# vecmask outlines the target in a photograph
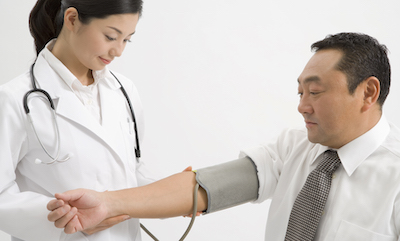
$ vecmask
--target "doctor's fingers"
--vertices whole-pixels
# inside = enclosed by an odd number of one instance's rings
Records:
[[[58,228],[65,228],[68,224],[69,223],[76,217],[78,210],[77,212],[77,208],[73,207],[72,207],[69,212],[68,212],[64,215],[58,219],[54,221],[54,225]]]
[[[71,211],[71,206],[67,204],[66,204],[51,210],[51,211],[48,215],[48,217],[47,217],[50,222],[54,222],[59,219],[61,218],[69,212]]]
[[[47,205],[47,209],[50,211],[52,211],[58,208],[63,206],[66,203],[63,200],[55,199],[51,200]]]
[[[83,230],[82,226],[77,215],[74,215],[72,219],[65,225],[64,232],[67,234],[72,234]]]
[[[66,215],[72,211],[72,212],[76,212],[76,207],[73,211],[70,205],[66,204],[53,210],[48,214],[48,217],[47,217],[50,222],[55,222],[60,219],[64,217]]]

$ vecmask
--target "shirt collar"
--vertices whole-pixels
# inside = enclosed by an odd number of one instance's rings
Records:
[[[110,70],[106,66],[104,69],[96,71],[93,71],[93,75],[94,79],[102,80],[103,82],[104,83],[108,85],[109,87],[110,88],[114,90],[120,88],[120,86],[116,78],[112,75]]]
[[[390,131],[390,127],[383,113],[378,123],[371,129],[359,137],[350,142],[337,150],[340,159],[342,163],[343,167],[349,176],[351,176],[358,166],[370,156],[383,142],[386,138]],[[325,146],[319,145],[318,152],[316,156],[319,157],[322,153],[331,148]]]
[[[55,57],[51,51],[53,49],[56,39],[52,39],[54,40],[49,41],[45,47],[41,52],[41,54],[51,67],[68,86],[73,90],[73,84],[76,83],[80,84],[80,82],[69,70],[57,57]],[[105,82],[112,89],[116,89],[120,87],[118,83],[110,72],[106,66],[103,70],[93,71],[93,75],[94,81],[93,85],[96,86],[100,82]]]

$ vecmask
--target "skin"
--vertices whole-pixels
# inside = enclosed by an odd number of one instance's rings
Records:
[[[379,95],[380,86],[377,78],[371,77],[363,81],[357,88],[353,94],[349,94],[346,75],[335,68],[343,55],[341,51],[329,49],[330,50],[320,50],[311,58],[298,78],[298,91],[300,98],[298,109],[299,113],[304,117],[308,134],[308,139],[312,142],[338,149],[348,143],[360,136],[372,128],[379,120],[381,115],[380,106],[376,102]]]
[[[135,31],[137,23],[139,18],[139,14],[126,14],[112,15],[104,19],[92,19],[88,24],[84,24],[79,20],[79,16],[77,10],[71,7],[66,10],[64,16],[64,25],[51,52],[78,78],[82,85],[89,85],[94,82],[92,70],[99,70],[104,69],[106,65],[110,64],[116,57],[120,57]],[[98,224],[97,226],[81,230],[88,234],[92,234],[96,232],[101,231],[130,218],[127,214],[122,216],[111,217]],[[77,212],[76,208],[71,208],[71,206],[58,203],[62,209],[63,212],[67,213],[67,217],[72,218]]]
[[[374,77],[367,78],[359,85],[353,94],[349,93],[347,86],[347,79],[345,74],[335,69],[342,56],[342,51],[329,49],[319,51],[311,58],[298,78],[300,100],[298,110],[304,117],[308,133],[308,139],[312,142],[335,148],[341,147],[365,133],[378,123],[381,115],[381,107],[377,102],[380,90],[380,84],[378,79]],[[65,233],[72,233],[93,227],[105,219],[123,214],[139,218],[159,218],[183,215],[191,212],[193,200],[192,194],[195,183],[195,174],[191,172],[183,172],[143,187],[127,189],[113,192],[99,192],[83,189],[73,190],[60,194],[56,194],[56,199],[49,202],[48,209],[51,211],[48,216],[49,221],[55,222],[56,227],[64,228]],[[198,192],[199,198],[198,211],[205,210],[208,206],[206,193],[201,187]]]
[[[92,74],[92,70],[100,70],[113,61],[115,57],[120,57],[135,31],[139,16],[138,14],[126,14],[112,15],[104,19],[93,19],[86,25],[79,21],[77,9],[73,8],[66,9],[64,17],[64,24],[61,32],[57,39],[52,52],[81,82],[84,85],[89,85],[94,82]]]
[[[49,221],[54,222],[56,227],[63,228],[65,233],[69,234],[99,226],[99,223],[110,218],[125,215],[136,218],[163,218],[187,215],[193,211],[193,193],[196,182],[194,173],[190,171],[185,171],[145,186],[116,191],[104,192],[97,192],[92,190],[82,189],[69,191],[65,193],[55,195],[56,198],[48,203],[47,208],[51,211],[48,216]],[[198,200],[197,211],[199,212],[207,209],[207,195],[204,189],[200,188],[198,191]]]

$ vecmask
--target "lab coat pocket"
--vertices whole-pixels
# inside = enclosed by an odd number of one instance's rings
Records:
[[[343,220],[342,220],[338,230],[335,237],[334,241],[354,241],[358,240],[367,241],[395,241],[398,239],[394,236],[391,236],[378,233],[372,231],[361,227]]]
[[[125,160],[126,165],[128,165],[130,170],[134,173],[135,173],[136,165],[136,157],[135,153],[136,143],[136,138],[135,134],[134,126],[133,122],[128,119],[127,121],[123,121],[119,122],[121,123],[122,134],[125,146],[127,160]]]

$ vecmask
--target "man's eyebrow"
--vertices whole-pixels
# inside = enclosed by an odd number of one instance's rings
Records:
[[[117,28],[110,26],[107,27],[110,28],[114,30],[118,33],[122,35],[123,34],[122,31]],[[132,35],[136,32],[134,32],[128,35]]]
[[[312,76],[307,78],[306,78],[303,83],[304,84],[306,84],[312,82],[317,82],[317,83],[321,81],[321,79],[317,76]],[[300,85],[300,80],[299,79],[297,80]]]

